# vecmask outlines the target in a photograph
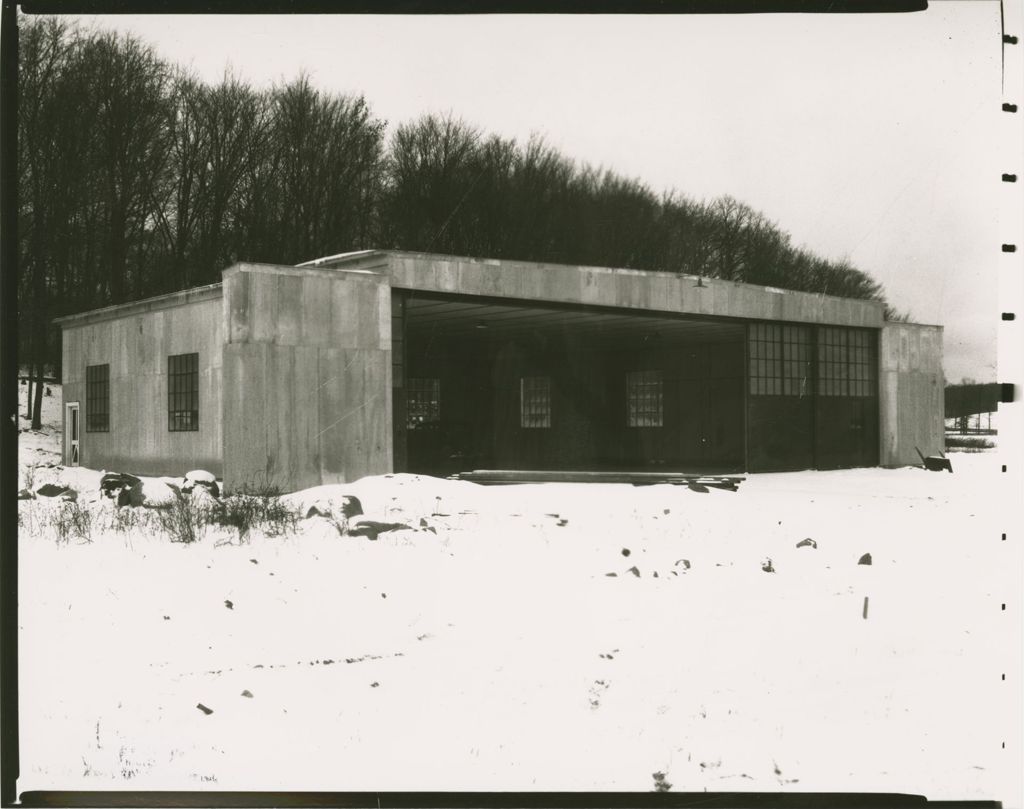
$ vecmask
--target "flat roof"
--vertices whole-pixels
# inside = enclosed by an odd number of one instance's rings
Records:
[[[173,292],[125,303],[68,315],[53,319],[52,323],[62,326],[76,326],[117,317],[128,316],[175,307],[217,298],[222,295],[222,283],[217,283]]]
[[[317,258],[295,266],[302,267],[341,268],[342,264],[365,263],[367,259],[394,257],[410,258],[436,262],[447,262],[474,263],[505,268],[519,267],[572,269],[579,271],[620,274],[625,276],[681,278],[696,282],[700,280],[705,286],[725,285],[776,294],[797,295],[807,295],[841,301],[855,301],[885,307],[882,302],[874,299],[854,298],[813,291],[796,290],[772,286],[752,284],[745,282],[659,270],[652,270],[592,265],[578,265],[555,262],[542,262],[514,259],[503,259],[387,249],[366,249]]]
[[[878,328],[886,324],[881,300],[850,298],[671,272],[485,258],[385,249],[366,249],[335,254],[292,265],[249,262],[236,263],[222,272],[223,277],[245,270],[303,274],[336,271],[383,276],[394,289],[567,304],[587,304],[632,310],[719,318],[841,325]],[[221,282],[57,318],[53,322],[63,328],[208,300],[223,295]]]

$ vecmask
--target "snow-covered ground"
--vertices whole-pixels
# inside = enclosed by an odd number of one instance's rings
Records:
[[[895,791],[923,793],[934,799],[987,798],[1021,806],[1019,543],[1002,541],[999,507],[1011,495],[996,452],[955,455],[954,474],[874,469],[750,476],[737,493],[659,485],[548,484],[495,487],[406,475],[377,477],[290,495],[293,505],[357,495],[369,515],[414,526],[371,540],[341,536],[328,520],[313,516],[293,535],[239,537],[220,527],[190,546],[145,531],[94,530],[90,540],[60,541],[42,526],[53,502],[22,502],[20,547],[21,789],[585,790],[766,791]],[[84,491],[97,484],[97,471],[37,469],[35,484],[60,479]],[[110,505],[86,504],[98,527]]]

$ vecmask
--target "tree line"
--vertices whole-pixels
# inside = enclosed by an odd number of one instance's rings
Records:
[[[262,91],[229,72],[215,85],[159,58],[152,47],[133,36],[78,26],[59,18],[21,17],[19,33],[18,124],[19,357],[40,380],[46,365],[60,371],[59,331],[50,324],[54,317],[219,281],[221,270],[238,260],[293,264],[324,255],[370,247],[678,272],[857,298],[884,299],[880,284],[847,262],[825,259],[792,244],[788,234],[758,211],[731,197],[699,202],[678,193],[658,193],[640,180],[577,162],[535,136],[524,142],[487,133],[451,115],[427,115],[389,130],[363,96],[322,93],[305,74]],[[28,408],[38,426],[42,387],[37,384]]]

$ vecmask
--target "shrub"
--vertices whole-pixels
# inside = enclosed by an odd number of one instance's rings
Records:
[[[49,514],[49,524],[56,531],[58,543],[66,544],[73,538],[78,538],[91,543],[92,513],[75,501],[61,501],[57,507]]]
[[[945,443],[946,449],[962,449],[970,451],[979,451],[985,449],[990,449],[995,446],[993,442],[985,438],[976,436],[950,436],[946,435]]]
[[[243,487],[239,492],[223,497],[211,513],[211,521],[219,525],[233,528],[237,531],[240,540],[246,540],[253,529],[262,529],[267,536],[279,536],[296,532],[301,514],[298,508],[287,504],[280,500],[280,489],[270,485]]]
[[[33,492],[37,469],[37,464],[31,464],[23,468],[22,473],[24,488]]]
[[[207,516],[206,509],[198,507],[192,502],[190,497],[175,490],[173,503],[167,508],[157,511],[160,527],[170,536],[172,541],[190,544],[198,540],[207,522]]]

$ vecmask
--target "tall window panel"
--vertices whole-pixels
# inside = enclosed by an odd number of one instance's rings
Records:
[[[109,364],[86,366],[86,432],[109,432],[110,426],[110,399],[109,376]]]
[[[811,362],[811,332],[809,327],[766,323],[755,323],[749,325],[749,369],[750,391],[752,395],[787,396],[803,397],[810,394]]]
[[[521,428],[551,428],[551,389],[549,377],[522,377],[521,382]]]
[[[834,327],[820,327],[818,335],[818,393],[824,396],[859,397],[871,397],[877,395],[877,352],[875,334],[869,330]]]
[[[627,423],[629,427],[663,427],[663,379],[662,372],[657,370],[627,372],[626,381],[627,409]]]
[[[425,425],[436,424],[440,422],[440,412],[441,380],[436,378],[409,378],[406,385],[407,405],[407,429],[416,429]]]
[[[199,424],[198,353],[168,356],[168,431],[198,431]]]

